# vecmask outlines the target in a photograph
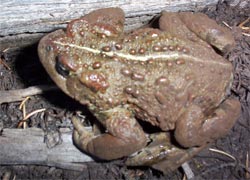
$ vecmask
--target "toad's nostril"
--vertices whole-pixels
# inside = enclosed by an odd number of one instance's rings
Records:
[[[60,57],[59,55],[58,57],[57,55],[56,60],[55,68],[58,73],[64,77],[67,77],[69,74],[69,69],[67,69],[67,67],[61,62]]]
[[[46,51],[49,52],[53,50],[52,46],[49,45],[45,47]]]

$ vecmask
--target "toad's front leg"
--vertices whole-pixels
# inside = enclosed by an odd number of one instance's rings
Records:
[[[151,134],[150,133],[149,138],[151,141],[146,147],[136,153],[135,153],[126,160],[126,164],[130,166],[149,166],[153,168],[161,171],[166,174],[167,174],[172,171],[177,169],[179,167],[185,162],[190,159],[199,152],[207,146],[205,145],[198,147],[194,147],[186,149],[179,147],[181,146],[174,145],[169,132],[162,132],[160,133]]]
[[[127,109],[119,108],[114,108],[114,109],[104,112],[106,118],[104,122],[107,132],[103,134],[95,136],[92,132],[87,132],[84,127],[79,120],[75,119],[72,120],[75,129],[73,136],[74,142],[79,149],[91,154],[101,159],[110,160],[120,158],[131,154],[146,146],[147,140],[146,136],[137,121]]]

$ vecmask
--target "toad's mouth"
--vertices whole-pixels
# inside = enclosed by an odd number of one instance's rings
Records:
[[[108,57],[115,57],[129,60],[134,61],[139,61],[144,62],[152,60],[159,60],[163,59],[169,61],[177,61],[180,59],[184,60],[188,60],[190,62],[197,62],[211,64],[215,64],[224,66],[228,66],[228,64],[223,62],[217,61],[209,61],[205,60],[202,58],[198,58],[191,55],[186,54],[175,51],[171,52],[164,52],[166,53],[160,52],[156,52],[145,55],[139,55],[141,54],[133,55],[128,53],[120,52],[112,50],[108,52],[103,51],[98,49],[93,48],[70,43],[65,43],[58,41],[54,41],[54,43],[61,46],[74,48],[77,49],[88,52],[88,53],[92,53],[96,55],[104,55]]]

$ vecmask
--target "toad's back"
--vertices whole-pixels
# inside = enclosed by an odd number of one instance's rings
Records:
[[[78,51],[74,46],[69,52],[74,52],[80,57],[85,58],[81,61],[88,65],[79,74],[68,79],[68,89],[79,101],[88,99],[90,104],[94,107],[94,111],[107,110],[119,105],[129,104],[129,106],[135,113],[137,117],[150,122],[154,125],[160,126],[163,130],[174,129],[175,122],[180,114],[184,111],[186,107],[192,103],[196,103],[205,110],[208,111],[215,107],[224,99],[225,93],[230,81],[232,70],[231,64],[215,53],[212,47],[200,40],[195,42],[185,39],[179,39],[168,34],[168,33],[153,29],[144,29],[131,34],[125,38],[122,36],[118,39],[113,39],[105,40],[99,39],[96,44],[90,43],[89,45],[85,43],[86,47],[91,47],[98,53],[86,56],[83,51]],[[97,79],[95,83],[89,81],[93,76]],[[80,84],[85,84],[85,87],[78,88]]]

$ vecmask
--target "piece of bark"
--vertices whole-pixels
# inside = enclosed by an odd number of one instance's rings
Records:
[[[30,164],[52,166],[61,168],[65,169],[76,170],[80,171],[86,168],[85,162],[89,162],[94,160],[91,157],[85,154],[80,151],[73,145],[72,138],[72,130],[65,128],[60,129],[62,143],[52,148],[48,148],[44,142],[44,134],[43,130],[36,128],[30,128],[26,129],[4,129],[0,137],[0,165],[13,165]]]

